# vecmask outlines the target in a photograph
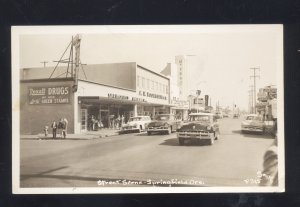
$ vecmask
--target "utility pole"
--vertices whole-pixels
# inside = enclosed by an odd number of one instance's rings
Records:
[[[249,103],[250,101],[250,106],[251,108],[250,113],[255,113],[253,112],[254,110],[254,85],[250,85],[249,88],[250,86],[249,94],[250,92],[249,96],[250,94],[249,100],[250,98]]]
[[[49,63],[47,61],[43,61],[40,63],[43,63],[45,69],[46,66],[46,63]]]
[[[252,67],[254,68],[250,68],[250,70],[253,70],[253,74],[254,75],[250,76],[250,80],[252,77],[254,81],[254,113],[256,113],[256,78],[260,78],[260,76],[258,75],[256,75],[256,70],[260,70],[260,68],[258,67]]]

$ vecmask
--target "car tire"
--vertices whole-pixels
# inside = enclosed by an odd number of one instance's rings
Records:
[[[149,136],[153,134],[149,131],[147,131],[147,135]]]
[[[183,138],[179,138],[179,145],[182,146],[184,145],[184,139]]]

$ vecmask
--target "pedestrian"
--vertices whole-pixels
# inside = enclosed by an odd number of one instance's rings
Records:
[[[46,138],[48,135],[48,126],[45,126],[44,129],[44,133]]]
[[[116,125],[117,127],[115,128],[119,129],[121,124],[121,118],[119,114],[116,121]]]
[[[57,125],[56,121],[52,121],[54,122],[51,124],[53,139],[57,138],[56,137],[57,129],[58,125]]]
[[[92,131],[95,131],[95,126],[96,120],[92,114],[91,123],[92,127]]]
[[[66,118],[63,118],[63,125],[62,132],[64,139],[67,137],[67,130],[68,122]]]
[[[121,118],[121,129],[123,127],[125,119],[124,115],[122,115]]]
[[[63,132],[64,124],[63,119],[62,117],[58,123],[58,129],[60,130],[60,134],[59,132],[61,139],[63,136]]]

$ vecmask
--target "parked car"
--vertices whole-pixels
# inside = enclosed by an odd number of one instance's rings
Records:
[[[250,114],[246,116],[244,121],[242,121],[241,126],[241,130],[243,133],[248,132],[258,132],[263,133],[265,128],[264,123],[262,116],[255,114]]]
[[[190,114],[189,115],[188,122],[179,129],[177,131],[177,135],[179,142],[180,145],[184,145],[185,140],[197,141],[197,144],[201,140],[209,140],[209,144],[212,145],[214,144],[214,140],[218,139],[220,134],[219,128],[219,124],[217,120],[217,119],[213,113],[192,113]]]
[[[123,125],[120,131],[119,130],[119,134],[121,134],[133,132],[140,132],[145,130],[147,126],[151,121],[151,120],[150,116],[135,116],[137,117],[133,117],[129,118],[128,123]]]
[[[163,132],[169,134],[170,134],[175,131],[181,126],[182,122],[181,120],[176,120],[175,116],[171,114],[158,114],[152,122],[148,124],[147,133],[149,135],[150,135],[155,132]]]

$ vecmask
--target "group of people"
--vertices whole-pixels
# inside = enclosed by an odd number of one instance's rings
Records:
[[[94,115],[92,115],[89,120],[88,127],[89,125],[89,130],[96,131],[100,128],[103,128],[103,122],[102,124],[101,120],[99,120],[95,119]]]
[[[53,137],[55,139],[57,136],[57,132],[58,134],[60,129],[61,130],[60,133],[62,138],[66,138],[67,136],[67,130],[68,122],[66,118],[61,118],[60,121],[57,122],[54,120],[51,125]]]
[[[123,126],[125,122],[125,118],[124,115],[120,116],[120,115],[116,117],[113,115],[109,117],[109,128],[115,129],[119,129]]]

